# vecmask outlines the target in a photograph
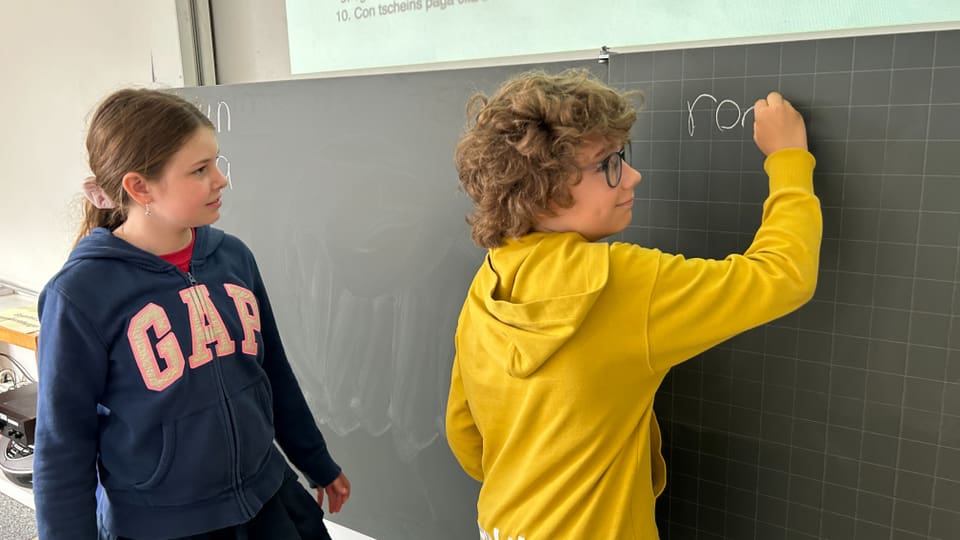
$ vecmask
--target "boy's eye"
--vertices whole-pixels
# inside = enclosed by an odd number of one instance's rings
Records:
[[[596,171],[601,172],[606,172],[608,168],[613,155],[616,154],[612,154],[606,158],[599,163],[598,163],[596,167]]]

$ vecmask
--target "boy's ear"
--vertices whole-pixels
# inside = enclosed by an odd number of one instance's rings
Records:
[[[122,186],[129,196],[136,202],[141,205],[146,205],[153,202],[153,198],[150,189],[150,185],[143,176],[138,173],[133,172],[129,172],[122,178]]]

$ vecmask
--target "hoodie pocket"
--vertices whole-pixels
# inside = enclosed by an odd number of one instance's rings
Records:
[[[176,431],[174,427],[164,423],[160,428],[161,434],[161,450],[159,459],[156,467],[151,475],[146,481],[133,484],[136,489],[151,489],[161,482],[169,469],[172,461],[176,444]]]
[[[114,415],[105,415],[101,427],[99,458],[100,480],[106,488],[126,490],[137,489],[150,489],[161,483],[171,467],[176,452],[177,438],[176,422],[152,423],[137,424],[134,420],[126,421]]]
[[[245,480],[255,476],[268,462],[274,450],[273,406],[272,393],[265,378],[261,378],[247,387],[236,392],[229,398],[234,413],[238,447],[238,456],[241,478]]]
[[[100,478],[108,492],[147,505],[179,505],[215,497],[231,489],[232,465],[227,426],[222,402],[216,401],[204,409],[175,420],[125,434],[124,439],[106,438],[102,440],[101,458],[105,472]],[[102,447],[117,448],[114,452]],[[148,455],[159,456],[149,460]],[[153,449],[160,449],[155,455]]]

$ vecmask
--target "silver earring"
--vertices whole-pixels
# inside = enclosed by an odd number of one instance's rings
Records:
[[[151,215],[151,211],[149,205],[150,204],[145,204],[145,214],[146,216],[150,216]]]

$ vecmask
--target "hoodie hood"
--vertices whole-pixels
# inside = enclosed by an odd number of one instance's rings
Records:
[[[609,256],[607,244],[588,244],[578,233],[534,233],[518,239],[511,239],[503,246],[490,250],[471,287],[468,303],[480,332],[480,342],[490,349],[491,355],[511,377],[525,378],[534,373],[565,343],[576,333],[606,285],[609,277]]]
[[[84,260],[97,259],[120,259],[137,266],[145,270],[157,272],[168,272],[175,267],[157,256],[134,246],[115,236],[108,229],[100,227],[95,229],[87,236],[82,239],[71,253],[61,272]],[[218,248],[224,237],[223,231],[207,226],[195,228],[195,240],[192,260],[200,264]]]

